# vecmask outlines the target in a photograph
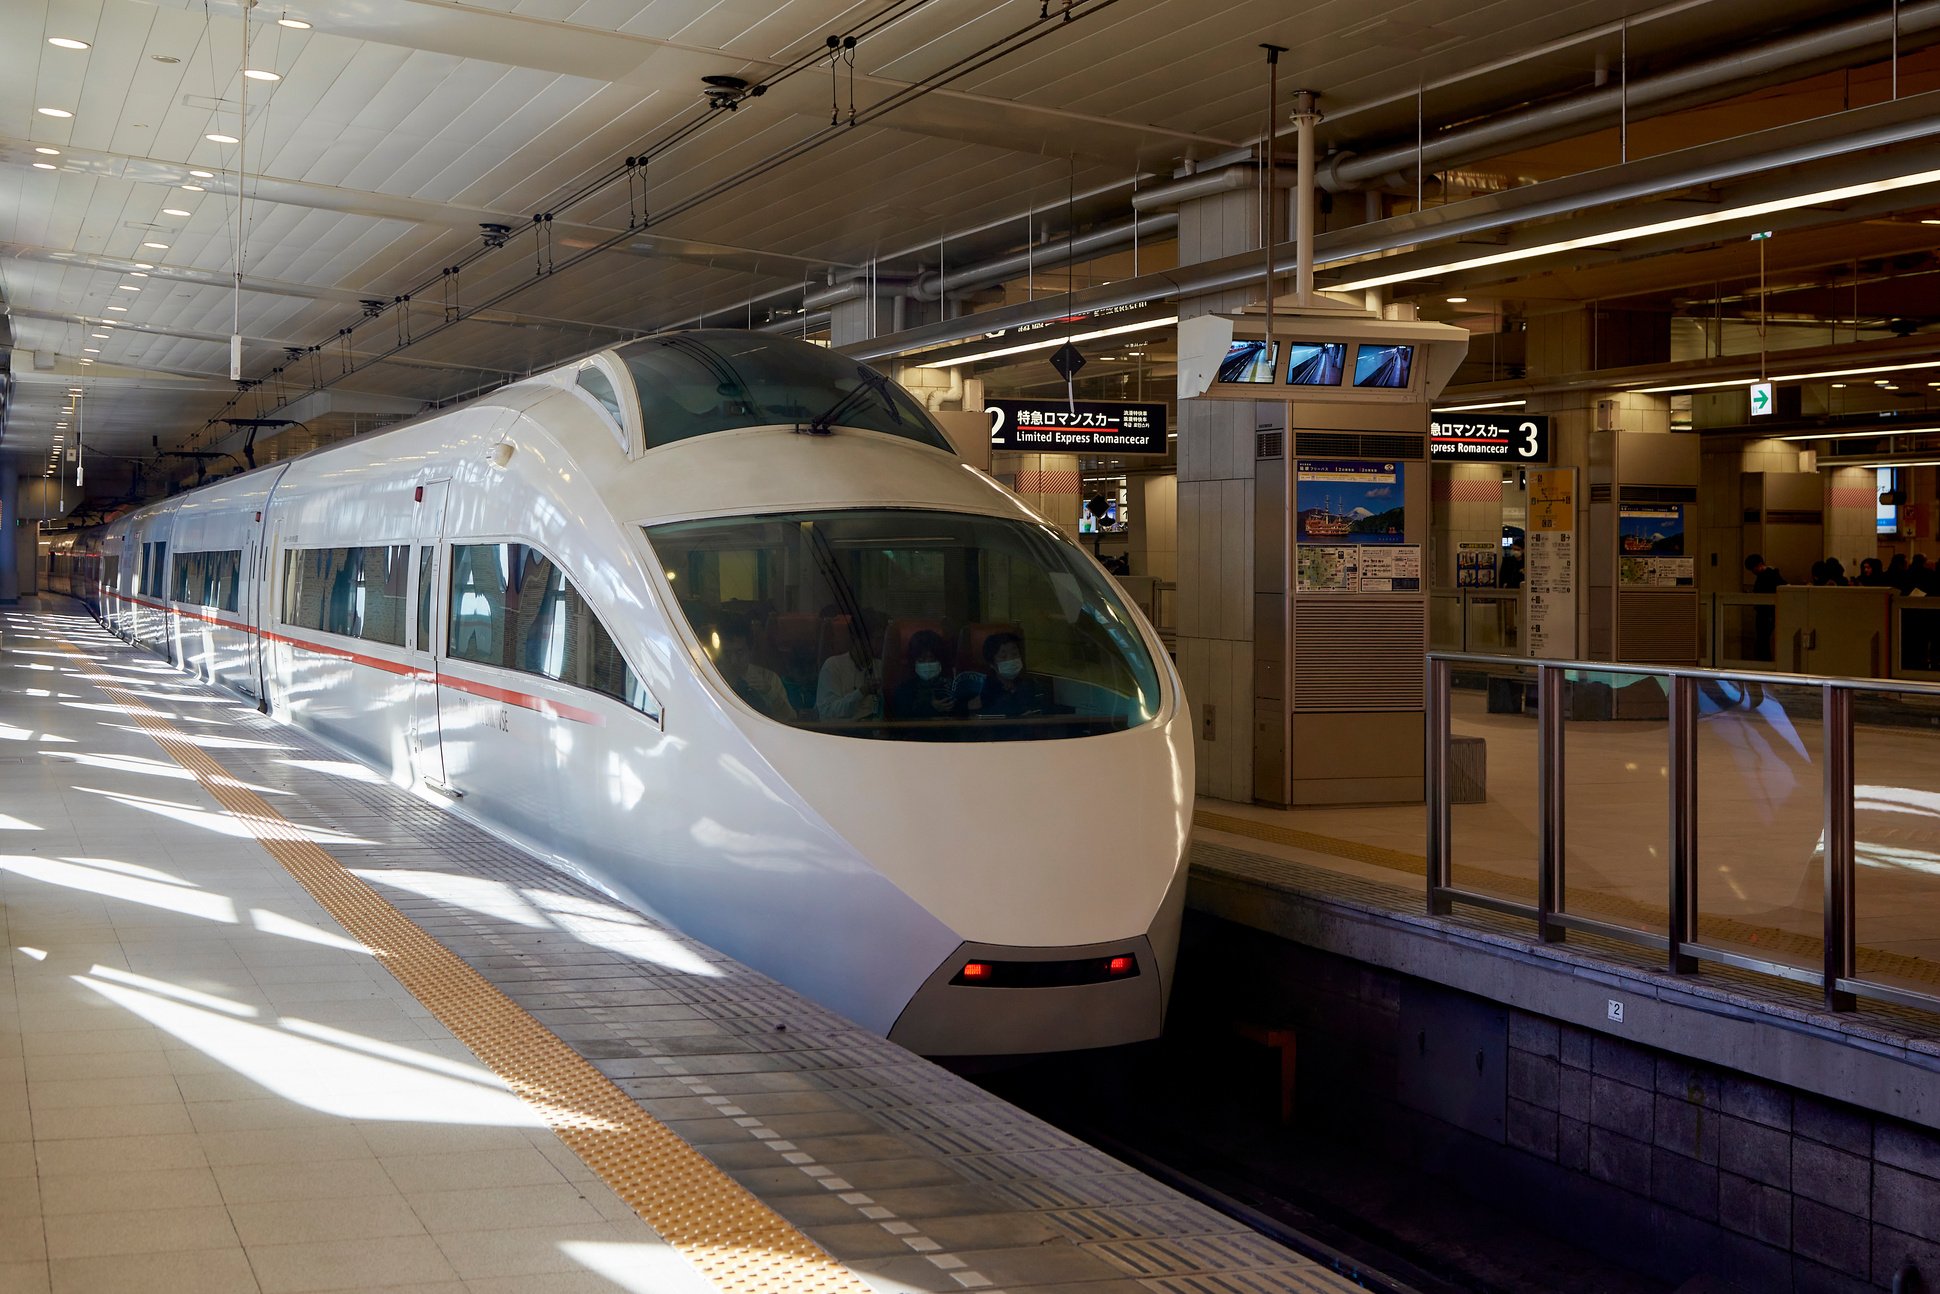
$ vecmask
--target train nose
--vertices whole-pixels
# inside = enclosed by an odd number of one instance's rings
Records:
[[[1160,964],[1148,939],[1144,936],[1074,947],[1022,947],[964,942],[929,975],[890,1031],[890,1040],[925,1056],[962,1056],[1065,1051],[1120,1044],[1157,1037],[1162,1027],[1164,992]]]

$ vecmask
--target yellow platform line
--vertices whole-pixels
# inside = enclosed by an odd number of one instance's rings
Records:
[[[1425,856],[1227,814],[1195,809],[1195,826],[1364,863],[1406,874],[1426,883]],[[1754,948],[1766,954],[1783,954],[1811,966],[1823,965],[1824,941],[1819,937],[1717,915],[1699,916],[1699,934],[1706,942]],[[1668,908],[1619,895],[1578,888],[1567,894],[1567,910],[1661,933],[1668,928]],[[1855,959],[1862,974],[1927,984],[1940,984],[1940,963],[1887,950],[1859,948]],[[1457,863],[1453,877],[1460,888],[1534,904],[1536,897],[1535,879]]]
[[[63,643],[84,673],[208,791],[356,940],[365,946],[440,1022],[536,1111],[550,1128],[645,1222],[721,1290],[742,1294],[788,1291],[870,1294],[869,1286],[637,1104],[599,1070],[333,858],[199,747],[189,742],[133,690],[89,663],[72,644]]]

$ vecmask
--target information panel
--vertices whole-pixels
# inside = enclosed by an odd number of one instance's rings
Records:
[[[1680,503],[1620,503],[1618,510],[1618,584],[1628,588],[1660,588],[1691,587],[1694,583],[1695,559],[1685,555],[1685,506]]]
[[[1530,657],[1568,660],[1576,656],[1576,588],[1577,550],[1575,530],[1575,469],[1536,470],[1529,474],[1529,489],[1526,572],[1525,640]]]
[[[1551,455],[1551,432],[1549,415],[1499,415],[1483,413],[1446,413],[1433,415],[1430,426],[1430,461],[1471,462],[1509,462],[1527,464],[1547,464]]]
[[[1296,547],[1296,591],[1301,592],[1339,592],[1362,593],[1415,592],[1421,589],[1421,549],[1419,545],[1385,547],[1303,544]]]
[[[991,443],[992,450],[1086,454],[1165,454],[1167,447],[1167,406],[1161,403],[1045,400],[1041,401],[997,398],[985,400],[992,424]]]

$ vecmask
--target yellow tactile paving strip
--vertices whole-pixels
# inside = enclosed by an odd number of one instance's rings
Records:
[[[1420,855],[1240,817],[1196,809],[1193,820],[1200,827],[1367,864],[1410,875],[1426,884],[1426,858]],[[1800,965],[1815,966],[1823,963],[1824,945],[1822,938],[1719,916],[1699,916],[1699,932],[1706,943],[1753,948],[1763,955],[1794,958]],[[1568,910],[1647,930],[1662,931],[1668,927],[1668,909],[1619,895],[1575,889],[1568,894]],[[1940,983],[1940,965],[1926,959],[1861,946],[1856,955],[1861,975],[1929,984]],[[1458,863],[1453,870],[1459,888],[1533,904],[1536,900],[1535,880]]]
[[[96,668],[69,643],[62,646],[76,656],[78,668],[202,784],[323,907],[516,1094],[536,1109],[556,1134],[649,1225],[718,1288],[740,1294],[792,1291],[870,1294],[869,1286],[644,1110],[595,1067],[350,872],[162,718],[131,688]]]

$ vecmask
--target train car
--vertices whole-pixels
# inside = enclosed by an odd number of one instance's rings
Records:
[[[101,532],[101,616],[118,630],[625,900],[888,1037],[928,1055],[1000,1055],[1103,1046],[1155,1037],[1163,1021],[1183,902],[1193,778],[1191,737],[1176,675],[1157,637],[1091,557],[957,454],[920,404],[886,378],[823,348],[758,334],[695,331],[640,340],[372,436],[177,496],[120,518]]]

